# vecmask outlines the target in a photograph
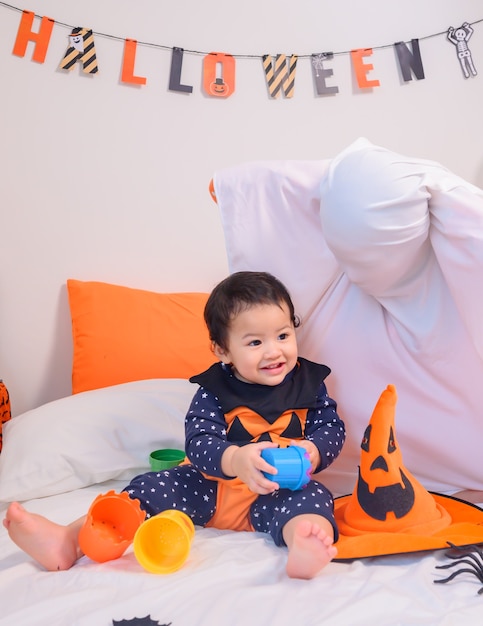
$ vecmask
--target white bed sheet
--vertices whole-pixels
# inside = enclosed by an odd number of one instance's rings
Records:
[[[360,560],[349,563],[332,562],[313,581],[289,580],[284,573],[286,551],[273,545],[270,538],[258,533],[241,533],[197,528],[189,558],[181,570],[169,575],[148,574],[138,563],[131,548],[117,561],[97,565],[84,556],[71,570],[64,572],[46,572],[13,544],[3,526],[0,533],[0,625],[5,626],[112,626],[112,620],[128,620],[149,615],[160,624],[176,626],[250,625],[357,626],[472,625],[481,624],[483,613],[483,597],[477,594],[481,585],[474,576],[464,575],[447,584],[434,584],[434,580],[448,575],[435,567],[448,561],[443,551]],[[95,496],[110,489],[120,489],[125,482],[110,481],[104,484],[25,502],[28,509],[48,516],[61,524],[68,522],[85,512]],[[0,512],[2,519],[7,504],[2,504]]]

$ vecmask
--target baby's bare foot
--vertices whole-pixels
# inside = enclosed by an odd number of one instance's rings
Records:
[[[77,522],[69,526],[63,526],[55,523],[42,516],[29,512],[18,503],[14,502],[8,507],[3,524],[8,532],[11,539],[25,552],[46,569],[52,571],[69,569],[80,556],[77,541],[79,523]]]
[[[294,534],[287,561],[286,570],[289,577],[293,578],[310,579],[316,576],[337,554],[337,550],[333,543],[333,539],[321,528],[318,525],[307,520],[301,520],[294,530]]]

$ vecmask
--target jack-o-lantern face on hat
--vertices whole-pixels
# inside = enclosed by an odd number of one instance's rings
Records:
[[[406,468],[403,463],[402,454],[395,436],[395,408],[397,400],[396,388],[389,384],[380,397],[364,434],[361,445],[361,460],[357,484],[345,511],[345,520],[356,528],[367,530],[401,531],[429,523],[437,526],[447,524],[449,519],[440,509],[434,499]]]
[[[414,490],[410,481],[403,470],[402,455],[394,435],[394,428],[386,423],[376,425],[370,424],[366,429],[361,445],[361,463],[357,487],[357,495],[359,503],[364,512],[374,519],[384,521],[391,512],[396,518],[400,518],[409,513],[414,503]]]
[[[361,446],[361,458],[358,479],[352,494],[336,498],[334,502],[334,513],[340,536],[335,544],[338,550],[337,559],[341,560],[445,548],[451,543],[458,546],[483,543],[483,510],[462,500],[428,492],[423,486],[404,466],[401,450],[395,436],[395,411],[397,399],[396,390],[393,385],[388,385],[379,398],[363,436]]]

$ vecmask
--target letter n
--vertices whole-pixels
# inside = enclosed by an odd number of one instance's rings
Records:
[[[399,63],[404,81],[407,82],[412,80],[411,69],[418,80],[426,78],[425,77],[420,52],[419,43],[419,39],[411,39],[412,50],[409,49],[404,42],[398,42],[394,44],[396,50]]]

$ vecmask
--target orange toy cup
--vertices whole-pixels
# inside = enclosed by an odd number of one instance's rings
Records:
[[[145,519],[145,512],[141,510],[138,499],[131,499],[126,492],[118,493],[110,491],[105,494],[97,496],[91,505],[84,523],[79,533],[79,546],[83,553],[91,559],[98,562],[103,562],[115,559],[121,556],[132,542],[136,531]]]
[[[189,554],[195,530],[192,520],[183,512],[176,510],[167,510],[146,520],[140,525],[135,534],[133,546],[135,555],[139,563],[148,571],[152,573],[163,574],[171,573],[181,568]]]

